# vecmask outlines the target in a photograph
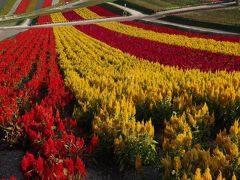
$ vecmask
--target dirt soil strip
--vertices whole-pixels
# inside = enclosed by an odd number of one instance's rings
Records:
[[[21,30],[14,29],[16,30],[0,30],[0,41],[7,39],[20,33],[26,30],[22,29],[19,29]]]
[[[18,179],[16,180],[20,180],[23,179],[22,172],[21,174],[20,167],[21,161],[25,153],[23,151],[15,150],[10,151],[2,150],[4,151],[0,151],[0,178],[9,178],[12,176],[16,177]]]
[[[17,35],[18,34],[27,30],[28,29],[12,29],[8,30],[0,29],[0,41],[10,38]],[[31,20],[30,19],[26,19],[20,26],[20,27],[23,26],[29,26],[27,25],[31,24]]]

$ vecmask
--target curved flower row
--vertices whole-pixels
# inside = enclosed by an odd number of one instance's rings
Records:
[[[90,153],[97,144],[98,138],[94,135],[89,146],[85,145],[84,139],[77,136],[75,131],[77,123],[71,119],[64,119],[64,109],[71,99],[71,95],[64,87],[64,82],[60,74],[56,60],[57,56],[55,49],[55,43],[52,29],[38,29],[27,31],[12,39],[0,43],[1,51],[1,58],[5,60],[1,63],[1,95],[0,100],[1,104],[0,109],[0,130],[5,136],[4,141],[11,145],[19,142],[25,141],[27,152],[22,160],[21,165],[22,170],[26,179],[54,179],[58,177],[61,179],[67,179],[71,178],[82,179],[86,176],[85,166],[80,158],[86,153]]]
[[[145,23],[138,21],[128,21],[126,22],[121,22],[121,23],[136,27],[141,28],[146,30],[150,30],[155,32],[171,34],[182,35],[190,37],[196,37],[208,39],[212,39],[220,41],[225,41],[240,42],[240,38],[238,37],[232,37],[213,35],[207,35],[198,33],[186,32],[179,30],[162,26],[158,25],[154,25],[149,23]],[[105,8],[103,8],[100,6],[92,6],[94,7],[89,7],[87,8],[100,16],[116,16],[118,15],[114,13]]]
[[[25,13],[28,7],[31,2],[31,0],[21,0],[21,2],[15,12],[15,14],[20,14]]]
[[[38,19],[38,24],[42,24],[51,23],[52,21],[51,16],[49,15],[42,15],[44,16],[39,16]]]
[[[131,36],[138,37],[162,43],[171,45],[175,45],[189,48],[201,50],[218,53],[233,55],[240,55],[240,43],[232,42],[221,41],[217,41],[212,39],[199,38],[195,37],[189,37],[181,35],[177,35],[164,33],[159,33],[149,30],[143,30],[145,29],[135,27],[120,23],[115,22],[112,22],[108,23],[99,23],[98,25],[117,32]],[[75,10],[75,12],[85,19],[91,19],[100,18],[102,17],[93,12],[85,8],[81,8],[83,9],[79,9]]]
[[[148,164],[155,158],[154,135],[154,129],[152,124],[159,126],[164,124],[164,120],[166,121],[162,145],[163,151],[162,163],[166,169],[166,176],[173,175],[179,177],[187,173],[185,176],[189,177],[198,167],[205,171],[208,166],[188,165],[193,162],[186,157],[191,157],[187,150],[194,149],[194,146],[200,143],[204,146],[199,148],[200,154],[207,153],[206,149],[211,147],[211,138],[218,134],[220,129],[231,126],[240,116],[239,112],[240,94],[240,76],[239,72],[228,73],[224,71],[210,72],[202,72],[198,70],[181,70],[177,68],[165,66],[137,58],[90,37],[73,27],[63,27],[61,28],[54,28],[54,33],[56,37],[57,52],[59,53],[59,63],[65,75],[65,84],[74,94],[79,104],[75,106],[74,113],[74,117],[79,121],[92,124],[94,130],[108,146],[114,144],[114,151],[120,161],[135,164],[137,168],[141,168],[141,164]],[[211,165],[211,176],[215,177],[220,169],[224,176],[231,176],[222,169],[225,165],[218,165],[215,170]],[[176,165],[185,156],[186,169],[176,166],[173,172],[168,173],[174,164],[174,157],[176,160]],[[67,21],[61,13],[52,15],[53,22],[61,20],[62,21]],[[230,174],[235,173],[236,167],[231,165],[225,168],[231,168]],[[229,148],[236,147],[233,142],[229,142]],[[225,156],[231,156],[230,150],[225,153]],[[235,162],[238,156],[234,156],[231,162]],[[176,156],[177,155],[181,155],[180,159]]]
[[[204,51],[197,50],[176,46],[169,45],[140,38],[130,36],[119,33],[102,27],[97,25],[85,25],[83,26],[76,26],[76,28],[94,38],[106,43],[111,46],[136,56],[140,58],[143,58],[153,62],[157,62],[164,65],[177,66],[181,68],[188,69],[197,68],[206,71],[210,70],[212,71],[221,70],[234,71],[232,70],[240,71],[240,56],[234,56],[218,54]],[[81,20],[82,18],[74,12],[70,11],[71,12],[63,12],[64,17],[70,21],[77,20]]]
[[[100,16],[106,17],[110,17],[119,16],[119,15],[107,10],[106,9],[101,7],[102,6],[99,6],[95,5],[97,6],[88,7],[88,9],[92,11],[93,12],[94,12]]]
[[[93,122],[93,130],[104,139],[103,142],[107,142],[107,146],[113,146],[114,140],[121,143],[119,145],[120,149],[124,149],[128,158],[124,159],[124,161],[129,161],[133,163],[137,153],[141,153],[147,163],[155,157],[155,148],[153,140],[154,130],[150,119],[145,123],[136,121],[134,116],[136,111],[134,103],[132,98],[125,95],[122,88],[120,88],[122,81],[119,72],[115,70],[114,64],[120,61],[127,61],[124,59],[131,56],[128,55],[118,54],[118,50],[112,48],[108,51],[108,46],[85,35],[72,27],[67,27],[63,28],[54,28],[54,32],[56,37],[57,50],[60,55],[60,67],[63,69],[65,77],[65,84],[74,94],[78,101],[79,105],[75,107],[74,115],[80,121],[83,116],[84,117],[93,111],[94,115],[93,119],[88,118],[90,122],[84,122],[89,123]],[[64,20],[64,17],[59,14],[55,14],[53,17],[53,22],[60,19]],[[107,56],[113,65],[106,69],[103,67],[110,65],[106,60]],[[108,74],[98,77],[105,70],[109,71]],[[116,73],[115,81],[112,75]],[[118,146],[115,146],[117,152]],[[129,157],[130,153],[133,156]],[[139,147],[140,150],[136,152]],[[101,60],[102,57],[104,61]]]
[[[44,8],[48,7],[52,5],[52,0],[44,0],[43,5],[42,3],[42,8]]]

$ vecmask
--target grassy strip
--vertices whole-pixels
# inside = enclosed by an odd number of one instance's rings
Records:
[[[18,15],[17,17],[13,19],[5,20],[0,21],[0,23],[9,23],[24,20],[28,18],[31,19],[35,18],[41,15],[45,15],[58,12],[60,11],[63,12],[69,11],[77,8],[81,8],[85,7],[92,6],[100,4],[107,2],[111,2],[114,0],[92,0],[90,1],[84,2],[75,6],[74,6],[71,8],[66,8],[63,10],[56,9],[52,9],[52,7],[40,9],[32,12],[30,13],[26,13]]]
[[[147,14],[151,14],[153,12],[162,10],[172,8],[182,7],[192,5],[198,5],[203,3],[207,3],[210,1],[208,0],[190,0],[192,1],[186,0],[147,0],[117,0],[116,3],[123,5],[123,4],[127,4],[127,6],[134,9]]]
[[[10,11],[14,4],[15,4],[16,0],[9,0],[5,6],[4,5],[3,9],[0,10],[0,15],[5,15]]]
[[[229,25],[225,25],[216,23],[205,22],[193,20],[187,19],[182,17],[174,16],[168,16],[160,19],[163,20],[170,22],[182,24],[187,25],[199,27],[201,27],[215,29],[229,32],[240,33],[240,25],[233,26]]]
[[[124,11],[124,10],[118,8],[109,4],[103,3],[105,4],[101,4],[98,6],[102,6],[101,7],[109,10],[121,16],[123,15]],[[128,14],[126,15],[132,15],[128,13],[128,12],[124,12]]]
[[[141,12],[147,14],[153,14],[154,12],[154,10],[152,9],[147,8],[131,2],[123,0],[118,0],[114,2],[114,3],[124,6],[126,3],[126,6],[130,8]]]
[[[232,8],[219,9],[213,10],[209,10],[198,12],[192,12],[180,14],[177,16],[191,20],[201,21],[204,22],[215,23],[224,25],[239,26],[240,24],[240,7],[233,7],[235,8],[230,7]]]

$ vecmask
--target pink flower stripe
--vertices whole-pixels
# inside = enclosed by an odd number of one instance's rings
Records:
[[[203,51],[182,47],[164,44],[140,38],[129,36],[116,32],[110,30],[96,25],[85,25],[83,26],[76,26],[77,29],[111,46],[136,56],[153,62],[157,62],[166,65],[173,66],[177,66],[184,69],[189,69],[196,68],[205,71],[211,70],[212,71],[222,70],[233,71],[240,71],[240,57],[236,56],[225,55]],[[63,13],[66,19],[70,20],[70,21],[83,19],[79,15],[72,11]]]

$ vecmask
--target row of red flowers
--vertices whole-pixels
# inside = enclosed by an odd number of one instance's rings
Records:
[[[72,96],[64,87],[64,83],[57,65],[57,55],[55,49],[55,43],[52,29],[28,30],[15,38],[0,43],[1,53],[0,57],[3,61],[0,71],[1,75],[0,86],[1,84],[0,110],[1,126],[0,130],[7,134],[5,141],[12,144],[22,141],[27,141],[27,151],[22,161],[21,166],[24,176],[28,179],[32,178],[43,179],[56,179],[54,178],[67,179],[72,178],[81,179],[86,176],[85,166],[82,160],[83,155],[92,151],[98,142],[98,138],[94,135],[89,146],[86,146],[84,139],[79,137],[79,133],[73,129],[77,129],[77,124],[75,120],[64,118],[64,111],[65,105],[69,103]]]
[[[101,16],[108,17],[112,17],[119,16],[119,15],[102,7],[97,5],[98,6],[92,6],[87,8],[92,11]]]
[[[82,26],[76,26],[77,29],[111,46],[136,56],[142,58],[149,60],[153,62],[157,62],[166,65],[173,66],[177,66],[184,69],[197,68],[205,71],[209,70],[213,71],[220,70],[225,70],[229,71],[240,70],[240,57],[238,56],[225,55],[198,50],[188,48],[165,44],[144,39],[126,35],[121,33],[115,32],[97,25],[86,25]],[[84,19],[73,11],[69,12],[64,12],[63,14],[68,21],[79,20]]]
[[[38,24],[42,24],[51,23],[52,21],[51,16],[49,15],[42,15],[44,16],[39,16],[38,19]]]
[[[52,22],[51,17],[50,15],[41,15],[43,16],[39,16],[38,19],[38,24],[44,24]],[[52,0],[45,0],[42,6],[42,8],[44,8],[48,7],[52,5]]]
[[[240,42],[240,37],[236,37],[215,35],[209,35],[197,33],[187,32],[171,28],[166,27],[164,26],[156,25],[149,23],[145,23],[138,21],[130,21],[126,22],[122,22],[122,23],[147,30],[150,30],[156,32],[162,33],[173,34],[182,35],[190,37],[195,37],[209,39],[213,39],[221,41],[227,41],[236,42]],[[87,8],[101,16],[111,17],[112,16],[118,16],[117,14],[105,8],[103,8],[99,6],[93,6]]]
[[[43,5],[42,3],[42,8],[44,8],[48,7],[52,5],[52,0],[44,0]]]
[[[21,14],[26,12],[27,8],[31,1],[32,0],[21,0],[21,2],[17,8],[15,12],[15,14]]]

